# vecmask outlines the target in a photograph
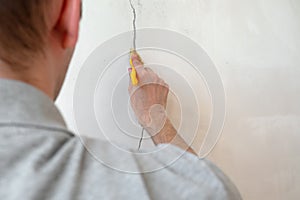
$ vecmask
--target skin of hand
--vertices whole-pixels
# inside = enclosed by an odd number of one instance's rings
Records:
[[[130,82],[129,88],[129,92],[131,101],[131,105],[135,114],[137,117],[140,124],[146,129],[148,133],[152,136],[158,133],[163,127],[167,119],[167,116],[165,112],[166,108],[168,95],[169,91],[169,86],[155,73],[149,68],[145,68],[142,61],[137,53],[133,53],[131,57],[133,65],[135,66],[139,82],[138,86],[133,86]]]
[[[136,69],[137,75],[139,82],[137,86],[133,86],[131,82],[130,82],[128,90],[130,95],[131,105],[135,114],[138,119],[139,123],[143,126],[150,135],[153,141],[156,145],[160,143],[171,143],[193,154],[197,155],[193,149],[189,147],[186,143],[180,136],[177,132],[168,118],[165,109],[166,111],[167,100],[169,92],[169,86],[155,73],[149,68],[145,68],[141,59],[139,55],[136,52],[131,55],[132,62]]]

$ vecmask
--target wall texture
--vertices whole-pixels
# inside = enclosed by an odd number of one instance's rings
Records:
[[[138,28],[149,27],[165,28],[179,32],[191,38],[205,49],[219,70],[224,84],[227,102],[227,113],[223,133],[217,145],[208,158],[213,161],[228,174],[237,185],[245,199],[253,200],[260,199],[299,199],[300,193],[300,104],[300,0],[226,0],[222,1],[212,0],[135,0],[138,18],[137,23]],[[131,9],[127,0],[85,0],[83,4],[84,10],[78,47],[68,73],[67,79],[57,103],[63,113],[70,128],[76,132],[72,106],[74,87],[80,68],[90,53],[99,45],[114,35],[130,30],[132,17]]]

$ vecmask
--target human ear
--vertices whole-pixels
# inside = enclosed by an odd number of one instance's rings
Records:
[[[63,5],[61,9],[60,15],[55,26],[56,31],[58,31],[61,37],[61,44],[64,49],[71,48],[75,48],[78,39],[79,31],[79,25],[81,14],[81,0],[63,0]]]

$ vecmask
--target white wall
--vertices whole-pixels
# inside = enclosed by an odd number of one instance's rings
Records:
[[[219,142],[208,158],[213,161],[225,171],[237,185],[245,199],[298,199],[300,195],[300,153],[300,57],[300,0],[294,0],[226,0],[222,1],[212,0],[136,0],[138,19],[137,24],[139,28],[146,27],[154,27],[171,29],[189,36],[205,49],[219,70],[224,83],[227,99],[227,114],[224,130]],[[67,79],[57,103],[63,113],[70,128],[76,132],[72,106],[74,86],[81,66],[90,53],[100,44],[115,35],[131,29],[132,14],[127,0],[83,0],[84,10],[79,43],[68,74]]]

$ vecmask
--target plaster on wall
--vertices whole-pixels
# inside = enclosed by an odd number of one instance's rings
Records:
[[[209,1],[203,0],[136,0],[138,19],[137,24],[139,28],[148,27],[166,28],[180,32],[190,37],[204,48],[217,66],[223,80],[227,97],[227,114],[226,121],[222,136],[216,147],[209,157],[229,175],[237,185],[245,199],[298,199],[300,195],[299,185],[300,181],[300,158],[299,154],[300,128],[300,66],[300,2],[296,0],[268,0],[264,1],[256,0],[229,0],[221,1],[213,0]],[[84,13],[81,29],[79,44],[64,86],[57,104],[63,112],[70,128],[76,131],[74,120],[72,104],[74,87],[80,68],[90,53],[100,44],[115,35],[131,29],[132,14],[127,0],[112,1],[108,0],[84,0]]]

